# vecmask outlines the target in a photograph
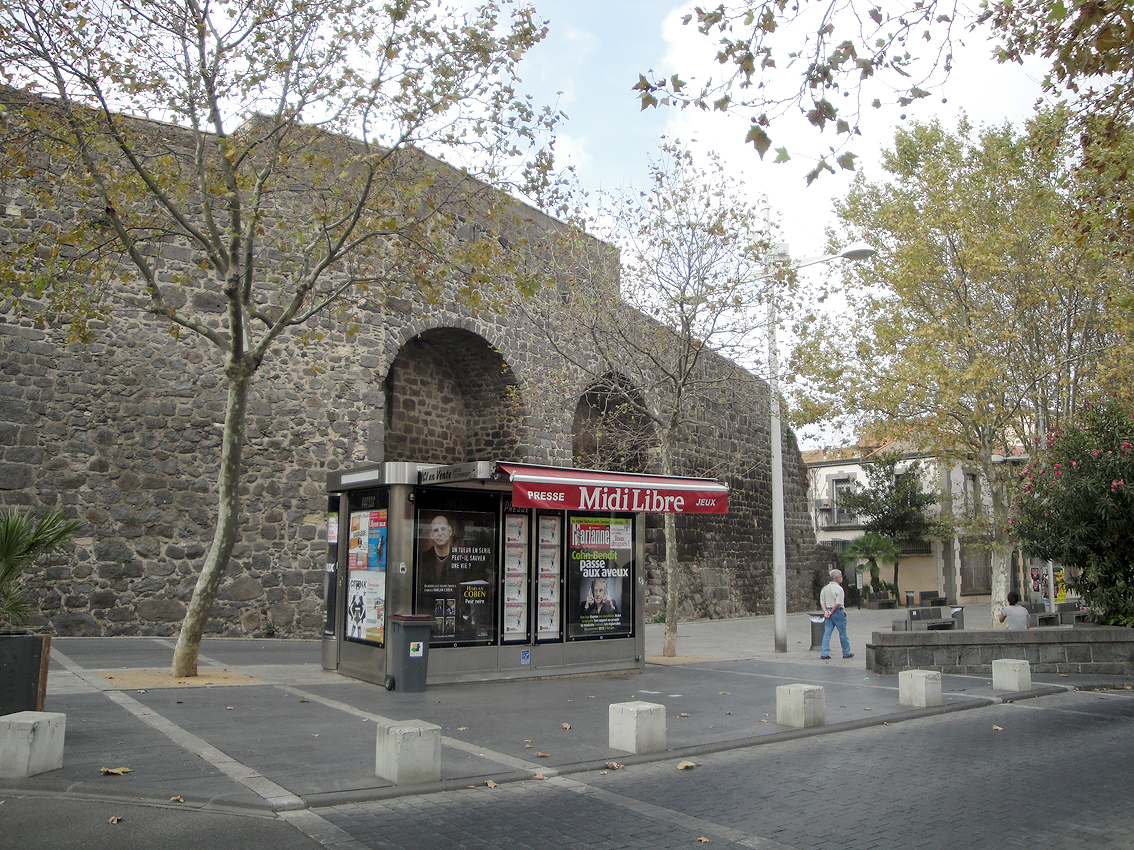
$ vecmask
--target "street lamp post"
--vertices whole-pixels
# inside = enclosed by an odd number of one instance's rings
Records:
[[[772,503],[772,555],[775,652],[787,653],[786,543],[782,447],[778,370],[778,356],[777,335],[778,312],[775,293],[771,292],[768,301],[768,348],[770,407],[770,448]],[[795,270],[812,265],[843,259],[855,261],[869,258],[876,253],[875,249],[864,243],[853,243],[840,253],[802,259],[788,264],[788,269]],[[786,246],[780,245],[776,250],[783,256],[787,255]]]

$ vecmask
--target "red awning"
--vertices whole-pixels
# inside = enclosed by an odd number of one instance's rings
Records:
[[[512,482],[513,502],[517,507],[533,507],[571,510],[701,514],[727,514],[728,487],[710,479],[657,476],[601,471],[498,463],[496,468]]]

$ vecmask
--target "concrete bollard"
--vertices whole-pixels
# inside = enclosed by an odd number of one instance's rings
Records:
[[[904,706],[921,707],[932,707],[942,705],[941,675],[939,671],[908,670],[899,672],[899,703]]]
[[[0,717],[0,778],[17,778],[28,777],[62,768],[66,718],[66,714],[60,713],[29,711],[20,711]]]
[[[441,726],[416,720],[401,721],[385,721],[377,723],[376,760],[375,774],[398,785],[440,781]]]
[[[642,701],[633,701],[620,703],[610,704],[608,711],[608,740],[610,748],[622,750],[636,754],[644,754],[665,752],[667,747],[666,734],[666,710],[664,705],[650,703]]]
[[[811,728],[825,725],[825,696],[823,687],[796,683],[776,687],[776,721],[778,725],[800,728]]]
[[[1021,692],[1031,690],[1030,664],[1027,660],[1011,659],[997,659],[992,661],[993,683],[993,690]]]

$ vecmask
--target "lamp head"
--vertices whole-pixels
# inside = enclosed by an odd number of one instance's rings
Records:
[[[867,259],[873,256],[877,253],[876,249],[864,242],[855,242],[848,246],[837,255],[842,258],[854,261]]]

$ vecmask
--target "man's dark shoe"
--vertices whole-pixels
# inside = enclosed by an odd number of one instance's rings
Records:
[[[843,658],[845,659],[849,659],[854,657],[854,653],[849,653],[851,654],[844,655]]]
[[[821,655],[820,658],[822,660],[829,660],[830,658],[830,656],[826,655]]]

